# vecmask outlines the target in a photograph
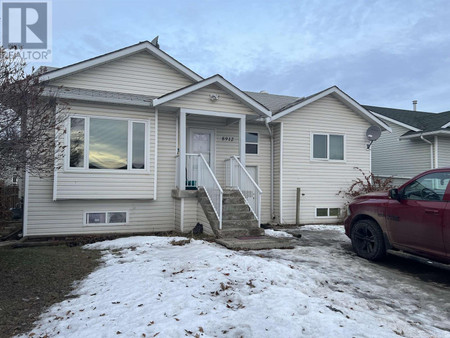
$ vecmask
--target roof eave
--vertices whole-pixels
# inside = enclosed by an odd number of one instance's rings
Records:
[[[406,139],[419,138],[422,136],[436,136],[440,135],[449,136],[450,134],[450,130],[434,130],[436,131],[423,132],[419,132],[414,134],[401,136],[400,135],[399,139]]]
[[[410,125],[404,123],[399,121],[385,116],[385,115],[371,111],[369,110],[372,114],[380,118],[403,127],[412,131],[417,132],[421,131],[421,129],[419,129]]]

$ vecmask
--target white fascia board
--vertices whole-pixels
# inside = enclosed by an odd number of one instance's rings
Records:
[[[186,67],[159,49],[154,46],[149,42],[146,42],[124,48],[115,52],[112,52],[102,56],[97,57],[71,65],[65,67],[57,70],[52,71],[47,74],[43,74],[39,79],[41,81],[46,81],[51,80],[69,75],[95,66],[127,56],[144,50],[148,51],[164,62],[180,71],[193,80],[197,81],[201,81],[203,78]]]
[[[272,117],[271,122],[282,117],[309,104],[318,100],[326,96],[331,94],[335,94],[339,96],[343,101],[356,110],[359,114],[368,119],[374,122],[386,130],[392,133],[392,129],[385,123],[369,112],[365,109],[359,104],[344,93],[337,87],[332,87],[318,94],[313,96],[308,99],[281,112]]]
[[[441,128],[444,129],[450,127],[450,122],[448,122],[448,123],[442,126]]]
[[[371,111],[370,112],[381,119],[395,124],[410,130],[413,131],[418,132],[422,130],[401,122],[394,119],[390,118],[378,113]]]
[[[213,84],[219,85],[220,87],[228,92],[233,96],[242,101],[255,110],[269,117],[272,115],[271,111],[266,108],[256,101],[244,93],[236,87],[232,85],[221,77],[216,75],[200,82],[155,99],[153,99],[153,107],[158,106],[188,94],[205,87]]]
[[[400,140],[404,139],[408,139],[417,138],[423,136],[429,136],[442,135],[446,136],[450,135],[450,131],[448,130],[438,130],[436,131],[425,132],[423,133],[410,135],[402,136],[399,137]]]

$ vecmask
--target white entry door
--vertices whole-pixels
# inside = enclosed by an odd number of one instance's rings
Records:
[[[214,172],[215,158],[214,149],[215,145],[214,132],[213,130],[195,129],[190,129],[189,144],[189,153],[199,154],[203,154],[204,158]]]

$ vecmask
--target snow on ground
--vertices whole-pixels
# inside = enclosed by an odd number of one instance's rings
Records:
[[[91,337],[109,337],[119,335],[127,337],[182,337],[186,336],[209,337],[295,337],[299,336],[314,337],[440,337],[449,336],[448,308],[432,303],[421,302],[420,297],[432,300],[431,294],[423,294],[424,290],[410,285],[407,277],[395,276],[395,282],[371,269],[372,264],[358,258],[343,247],[349,242],[340,228],[325,231],[331,239],[317,245],[302,238],[295,249],[240,252],[231,251],[216,244],[195,240],[183,245],[172,245],[186,239],[171,237],[132,237],[90,244],[86,248],[102,250],[104,264],[79,284],[75,292],[78,298],[69,299],[53,306],[44,314],[32,332],[34,336]],[[321,228],[301,227],[306,235],[320,238],[324,232]],[[450,295],[449,290],[438,297],[445,304]]]
[[[265,229],[265,235],[268,236],[281,238],[279,237],[294,237],[293,235],[288,233],[284,231],[277,231],[270,229]]]

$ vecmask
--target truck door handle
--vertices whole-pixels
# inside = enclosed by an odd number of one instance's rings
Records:
[[[439,215],[439,211],[434,209],[425,209],[425,213],[435,215]]]

